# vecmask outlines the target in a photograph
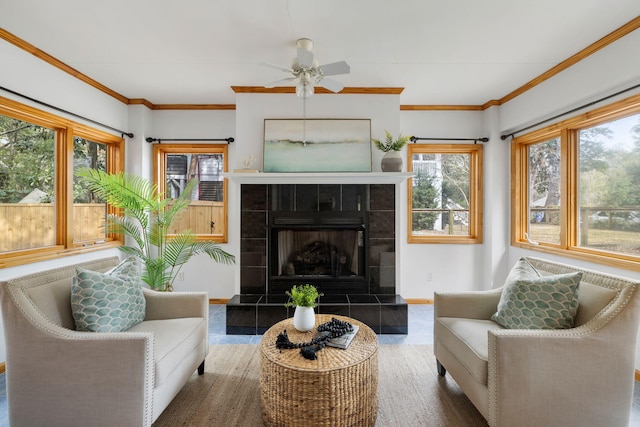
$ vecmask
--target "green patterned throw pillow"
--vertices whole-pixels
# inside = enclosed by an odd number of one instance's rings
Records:
[[[74,320],[78,331],[104,332],[122,332],[141,322],[145,316],[146,302],[142,290],[140,261],[135,256],[126,259],[113,269],[105,273],[101,273],[77,268],[73,280],[71,296],[71,305]]]
[[[497,312],[492,316],[492,320],[509,329],[565,329],[573,327],[578,305],[578,288],[583,272],[570,273],[550,276],[542,276],[522,257],[512,270],[506,280],[498,306]]]

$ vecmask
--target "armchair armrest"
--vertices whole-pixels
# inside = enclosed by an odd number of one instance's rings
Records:
[[[20,318],[8,332],[7,339],[12,343],[7,349],[6,370],[8,389],[10,394],[9,417],[16,426],[51,425],[77,426],[95,424],[95,420],[100,420],[101,425],[131,425],[150,426],[153,417],[152,407],[145,402],[151,402],[155,378],[153,333],[135,333],[131,332],[111,333],[77,332],[48,322],[36,314],[29,320]],[[22,313],[13,311],[9,315],[14,318],[22,317]],[[98,399],[102,400],[99,406],[95,404]],[[62,385],[64,381],[70,382],[67,386]],[[112,398],[104,399],[105,395]]]
[[[496,426],[520,424],[522,420],[527,420],[526,425],[605,425],[618,426],[627,425],[631,402],[624,397],[633,394],[634,359],[620,346],[618,338],[612,339],[615,334],[610,328],[608,332],[586,325],[575,329],[557,330],[493,330],[488,332],[489,361],[488,365],[489,425]],[[535,404],[530,403],[535,398]]]
[[[436,292],[434,295],[434,315],[436,318],[441,317],[452,317],[476,319],[489,320],[492,315],[497,311],[497,306],[501,296],[502,288],[485,291],[478,291],[447,293],[440,293]]]
[[[205,292],[160,292],[146,289],[143,289],[146,302],[146,311],[145,320],[155,320],[190,317],[201,317],[208,320],[209,305],[208,294]]]

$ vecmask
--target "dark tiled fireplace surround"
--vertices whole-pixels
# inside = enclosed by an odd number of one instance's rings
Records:
[[[293,308],[284,307],[289,298],[283,293],[294,284],[309,283],[316,285],[324,295],[319,298],[317,313],[348,316],[364,322],[379,334],[407,334],[407,303],[395,290],[395,184],[241,184],[241,249],[240,263],[241,294],[234,296],[227,304],[227,334],[261,334],[274,324],[293,315]],[[358,234],[357,248],[352,249],[347,256],[336,257],[344,262],[349,259],[347,273],[337,273],[335,268],[329,272],[325,266],[318,267],[319,274],[297,275],[298,263],[280,260],[277,255],[278,233],[282,230],[318,230],[349,230]],[[331,245],[333,254],[343,252]]]

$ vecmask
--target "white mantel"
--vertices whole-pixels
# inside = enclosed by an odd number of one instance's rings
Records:
[[[413,176],[412,172],[356,172],[302,173],[273,173],[227,173],[223,175],[233,181],[242,184],[287,184],[291,183],[300,184],[398,184]]]

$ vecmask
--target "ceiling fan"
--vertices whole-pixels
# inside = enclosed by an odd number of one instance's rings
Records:
[[[291,67],[285,67],[268,63],[262,63],[262,65],[284,71],[292,74],[292,77],[279,80],[264,86],[270,88],[284,85],[298,79],[296,86],[296,93],[298,97],[307,98],[314,94],[314,86],[317,85],[336,93],[341,91],[344,87],[342,83],[336,80],[325,77],[334,75],[347,74],[350,72],[350,66],[344,61],[337,62],[323,65],[319,65],[311,50],[313,47],[313,41],[306,38],[302,38],[296,41],[297,51],[297,56],[293,61]]]

